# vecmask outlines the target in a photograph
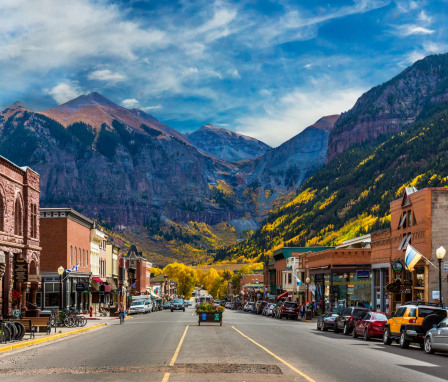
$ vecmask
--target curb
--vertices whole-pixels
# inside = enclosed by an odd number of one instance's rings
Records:
[[[71,331],[41,338],[32,340],[28,340],[18,343],[1,347],[0,348],[0,354],[3,353],[21,348],[35,345],[53,340],[58,339],[72,335],[86,332],[95,329],[106,326],[106,323],[102,323],[100,324],[94,325],[90,327],[78,329]]]

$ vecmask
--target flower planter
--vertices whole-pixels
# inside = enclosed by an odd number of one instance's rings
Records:
[[[222,313],[216,312],[198,312],[198,325],[200,326],[202,322],[219,323],[221,327],[222,325]]]

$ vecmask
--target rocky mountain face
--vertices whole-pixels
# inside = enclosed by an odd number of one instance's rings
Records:
[[[248,159],[253,159],[259,157],[265,153],[271,147],[256,139],[221,128],[216,127],[210,124],[208,124],[195,131],[185,135],[193,145],[203,152],[211,155],[226,161],[233,162]]]
[[[417,62],[387,82],[383,84],[373,88],[360,97],[352,109],[341,115],[330,135],[327,156],[327,163],[351,146],[376,139],[380,135],[400,132],[416,120],[423,109],[429,105],[448,100],[448,54],[441,54],[427,57]]]
[[[252,161],[241,164],[242,173],[246,174],[247,187],[245,193],[256,194],[256,207],[259,214],[264,215],[273,208],[281,197],[289,192],[294,191],[311,175],[320,169],[325,163],[327,152],[329,133],[340,115],[330,115],[322,118],[299,134],[279,146],[268,151],[262,156]]]

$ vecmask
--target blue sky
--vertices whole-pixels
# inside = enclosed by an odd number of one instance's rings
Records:
[[[446,15],[448,10],[448,1],[337,0],[267,1],[158,0],[138,1],[2,0],[0,4],[0,109],[19,99],[34,110],[44,110],[82,94],[97,91],[120,105],[143,109],[165,123],[183,132],[195,130],[207,122],[258,138],[275,147],[298,133],[322,116],[348,111],[363,92],[387,80],[417,60],[430,54],[448,52]]]

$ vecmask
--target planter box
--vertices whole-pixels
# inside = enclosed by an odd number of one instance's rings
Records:
[[[202,322],[219,323],[221,327],[222,325],[222,313],[216,312],[199,312],[198,315],[198,323],[199,327],[201,323]]]

